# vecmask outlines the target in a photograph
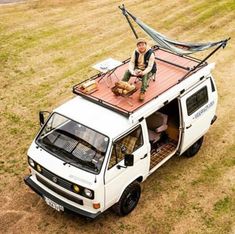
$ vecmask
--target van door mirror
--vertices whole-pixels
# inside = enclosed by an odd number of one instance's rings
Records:
[[[124,164],[126,167],[131,166],[135,165],[134,164],[134,155],[132,154],[125,154],[124,159]]]
[[[45,122],[45,120],[49,117],[50,113],[51,112],[45,111],[40,111],[39,114],[39,118],[40,126],[43,126]]]

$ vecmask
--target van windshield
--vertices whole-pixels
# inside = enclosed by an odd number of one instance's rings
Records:
[[[46,150],[49,151],[59,158],[68,163],[87,171],[98,174],[101,168],[106,152],[109,141],[108,137],[85,126],[79,123],[65,117],[57,113],[53,113],[43,128],[36,140],[37,144]]]

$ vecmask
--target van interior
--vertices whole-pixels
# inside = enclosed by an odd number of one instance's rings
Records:
[[[175,99],[169,103],[155,112],[146,118],[146,121],[148,129],[149,139],[151,147],[151,156],[150,171],[154,167],[164,159],[175,151],[177,147],[179,139],[179,128],[180,124],[179,111],[178,99]]]

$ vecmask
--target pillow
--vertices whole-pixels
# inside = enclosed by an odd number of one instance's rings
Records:
[[[126,145],[125,146],[127,149],[126,153],[132,154],[131,153],[133,152],[137,139],[137,137],[135,137],[128,135],[130,136],[126,136],[122,141],[122,145]]]
[[[167,122],[167,115],[163,114],[159,112],[155,112],[155,113],[146,118],[148,128],[154,131],[155,131],[155,129],[166,123],[163,122]]]

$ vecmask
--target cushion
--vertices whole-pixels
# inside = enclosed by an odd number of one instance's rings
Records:
[[[154,130],[162,125],[167,123],[167,115],[163,114],[159,112],[155,112],[154,114],[150,115],[147,119],[147,124],[148,128],[154,131],[156,131]]]

